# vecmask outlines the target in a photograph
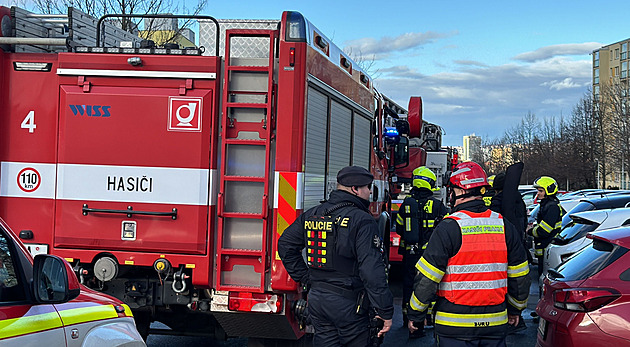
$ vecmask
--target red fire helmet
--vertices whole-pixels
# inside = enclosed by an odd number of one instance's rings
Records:
[[[457,165],[454,170],[450,177],[449,182],[451,185],[467,190],[472,189],[478,187],[488,186],[487,178],[486,174],[479,164],[470,161],[468,162],[464,162]]]

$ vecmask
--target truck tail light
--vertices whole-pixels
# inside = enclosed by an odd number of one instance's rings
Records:
[[[578,312],[589,312],[600,308],[612,302],[621,296],[619,292],[613,289],[595,288],[579,288],[577,289],[565,289],[556,291],[553,293],[554,297],[554,306],[561,309]]]
[[[260,312],[277,313],[281,311],[282,307],[282,296],[277,294],[254,293],[246,292],[229,292],[228,297],[228,309],[232,311],[255,312]]]
[[[292,68],[295,64],[295,48],[293,47],[291,47],[289,53],[289,64]]]

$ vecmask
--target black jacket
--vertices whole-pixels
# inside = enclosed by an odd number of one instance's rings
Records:
[[[365,289],[371,304],[377,311],[380,317],[384,319],[391,319],[393,315],[393,297],[388,285],[385,265],[381,251],[382,245],[382,240],[378,239],[378,226],[375,220],[369,213],[368,202],[350,193],[340,190],[335,190],[329,195],[329,200],[304,212],[283,232],[278,241],[278,251],[285,267],[293,280],[305,284],[314,283],[318,281],[324,282],[350,290]],[[343,210],[343,217],[349,217],[347,235],[339,234],[337,239],[336,252],[347,257],[352,269],[340,269],[336,271],[326,271],[308,268],[302,255],[302,251],[305,247],[305,232],[303,227],[305,218],[315,215],[322,215],[324,211],[336,205],[347,202],[351,202],[354,206]]]
[[[535,247],[542,249],[549,245],[554,236],[558,234],[562,225],[562,219],[564,212],[560,205],[559,201],[555,195],[551,196],[547,196],[540,201],[540,206],[537,218],[537,226],[532,231],[535,241],[538,245]]]
[[[419,244],[420,247],[427,243],[435,227],[439,222],[447,213],[446,206],[439,200],[433,197],[433,192],[426,188],[420,188],[414,187],[410,190],[410,194],[405,198],[398,211],[396,221],[396,231],[402,238],[405,243],[415,244]],[[426,212],[423,207],[430,199],[432,203],[431,212]],[[433,224],[428,227],[422,227],[423,220],[431,220]],[[407,219],[408,217],[411,225],[407,226]]]
[[[528,222],[527,217],[527,210],[524,202],[520,195],[513,201],[505,201],[503,191],[498,191],[492,198],[490,206],[491,210],[501,214],[504,218],[512,223],[516,228],[521,241],[524,237]]]
[[[504,303],[490,306],[468,306],[455,304],[442,297],[436,295],[441,277],[437,281],[427,276],[420,270],[414,280],[414,289],[412,301],[416,298],[423,306],[436,300],[433,312],[440,312],[458,314],[484,314],[497,313],[503,311],[507,308],[508,314],[518,315],[526,305],[529,294],[530,278],[526,252],[514,226],[509,221],[504,220],[507,251],[508,269],[508,279],[507,284],[508,294]],[[419,262],[426,262],[443,273],[447,270],[448,260],[457,254],[462,244],[461,228],[454,219],[445,218],[435,229],[423,256]],[[507,324],[495,326],[469,327],[460,327],[444,326],[435,322],[436,335],[458,338],[466,338],[501,337],[506,333]],[[452,212],[465,210],[476,213],[487,212],[487,208],[482,200],[474,200],[455,206]],[[409,319],[415,322],[423,321],[426,315],[426,307],[423,311],[409,310],[408,315]],[[510,271],[514,272],[511,276]]]

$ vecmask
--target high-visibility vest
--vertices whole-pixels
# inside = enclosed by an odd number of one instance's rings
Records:
[[[489,210],[482,213],[474,213],[466,211],[461,211],[454,213],[447,217],[456,220],[461,229],[462,237],[462,244],[459,252],[448,261],[445,274],[440,283],[438,294],[453,303],[461,305],[472,306],[496,305],[504,302],[507,291],[507,247],[505,239],[505,231],[502,216],[495,212]]]

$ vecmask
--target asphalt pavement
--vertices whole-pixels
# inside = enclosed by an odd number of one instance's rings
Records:
[[[408,329],[402,326],[402,314],[401,310],[402,292],[401,270],[398,266],[394,265],[391,270],[390,279],[390,287],[395,299],[395,311],[392,328],[385,338],[382,347],[392,347],[409,346],[413,347],[430,346],[434,345],[433,329],[429,328],[425,329],[426,334],[423,338],[411,339],[408,338]],[[530,272],[532,279],[532,284],[530,288],[530,296],[528,302],[528,307],[524,310],[523,315],[528,329],[507,336],[507,346],[514,347],[532,347],[536,345],[537,321],[531,315],[535,310],[539,295],[536,265],[530,265]],[[150,335],[147,341],[148,347],[157,347],[176,346],[183,347],[202,346],[225,347],[242,347],[247,346],[247,339],[242,338],[225,341],[215,341],[209,338],[199,337],[169,336]],[[165,328],[165,326],[155,323],[154,327]]]

